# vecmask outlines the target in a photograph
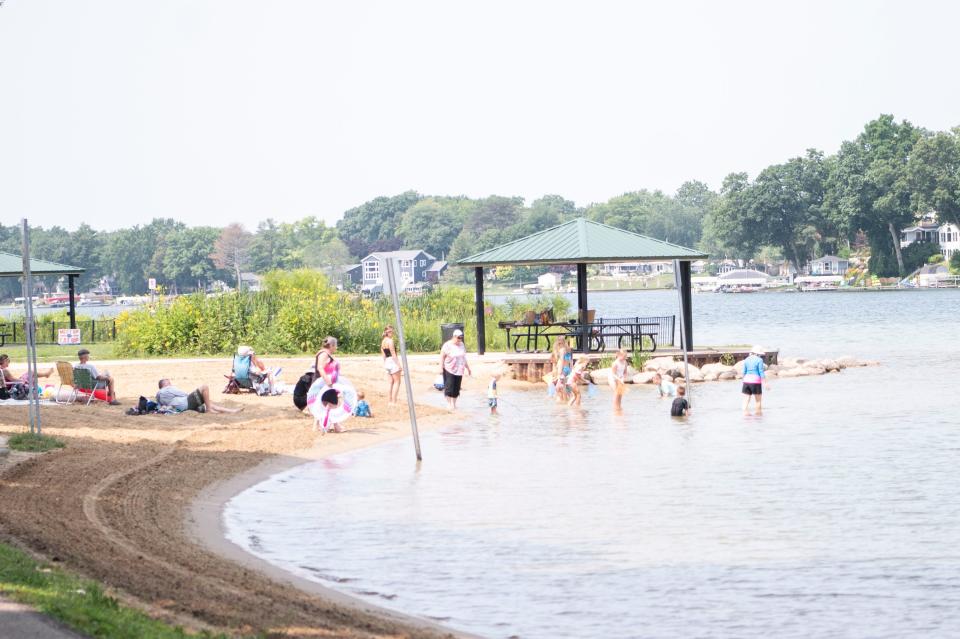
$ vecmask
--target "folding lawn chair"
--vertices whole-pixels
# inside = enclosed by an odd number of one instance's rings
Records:
[[[69,362],[63,361],[56,361],[56,367],[60,380],[60,384],[56,391],[54,399],[56,403],[63,404],[68,404],[72,403],[76,400],[77,390],[74,384],[74,371],[73,367]],[[70,387],[70,392],[68,396],[65,400],[61,400],[61,391],[65,385]]]
[[[76,393],[86,393],[88,397],[86,404],[88,405],[95,397],[95,392],[102,389],[106,391],[108,387],[107,381],[95,379],[89,369],[76,367],[73,370],[73,385]]]

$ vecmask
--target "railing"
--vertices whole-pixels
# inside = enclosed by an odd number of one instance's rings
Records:
[[[101,319],[99,320],[78,320],[75,325],[80,331],[81,343],[85,344],[114,341],[116,337],[116,319]],[[70,321],[56,321],[47,323],[35,323],[36,328],[35,333],[37,344],[58,344],[58,330],[70,328]],[[25,323],[21,321],[0,323],[0,334],[5,335],[5,344],[24,344],[26,338]]]
[[[675,346],[675,316],[649,317],[597,318],[593,324],[600,326],[610,324],[643,326],[642,333],[655,333],[656,346]],[[606,330],[604,335],[606,350],[617,348],[618,336],[614,335],[606,336]]]
[[[553,341],[558,338],[568,338],[575,350],[581,350],[583,336],[587,335],[589,352],[614,351],[621,348],[633,351],[653,351],[662,346],[674,346],[675,316],[655,317],[604,318],[586,324],[572,322],[550,323],[529,323],[501,322],[499,326],[507,331],[507,348],[516,352],[544,352],[550,349]]]

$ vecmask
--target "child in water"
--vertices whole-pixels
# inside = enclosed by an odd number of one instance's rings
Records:
[[[617,352],[615,360],[609,372],[609,384],[613,391],[614,400],[613,398],[614,410],[618,411],[622,409],[622,398],[626,390],[625,380],[627,369],[626,351],[622,349]]]
[[[677,393],[677,386],[671,382],[664,381],[659,373],[656,373],[652,381],[657,386],[660,398],[667,397],[674,397]]]
[[[371,408],[365,399],[365,395],[363,391],[357,390],[357,396],[358,402],[354,409],[354,416],[359,417],[366,417],[371,418],[373,417]]]
[[[499,372],[493,374],[488,385],[487,394],[488,405],[491,415],[497,414],[498,402],[497,383],[501,375]]]
[[[671,407],[671,416],[676,417],[682,417],[690,414],[691,410],[688,400],[685,397],[685,386],[679,386],[676,391],[678,396],[673,401]]]
[[[567,387],[569,389],[570,397],[568,401],[568,405],[573,406],[580,406],[581,402],[581,384],[584,380],[584,373],[587,364],[585,360],[579,360],[573,367],[566,381]]]

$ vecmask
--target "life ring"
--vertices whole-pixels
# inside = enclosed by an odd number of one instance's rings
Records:
[[[313,383],[307,393],[307,408],[315,418],[317,430],[327,431],[333,426],[338,425],[352,416],[352,412],[357,403],[357,392],[345,377],[340,376],[334,384],[328,385],[322,377],[318,377]]]

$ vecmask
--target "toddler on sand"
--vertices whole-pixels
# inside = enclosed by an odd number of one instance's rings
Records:
[[[353,413],[357,417],[365,417],[372,418],[373,416],[369,405],[366,401],[364,392],[357,390],[357,395],[358,401]]]

